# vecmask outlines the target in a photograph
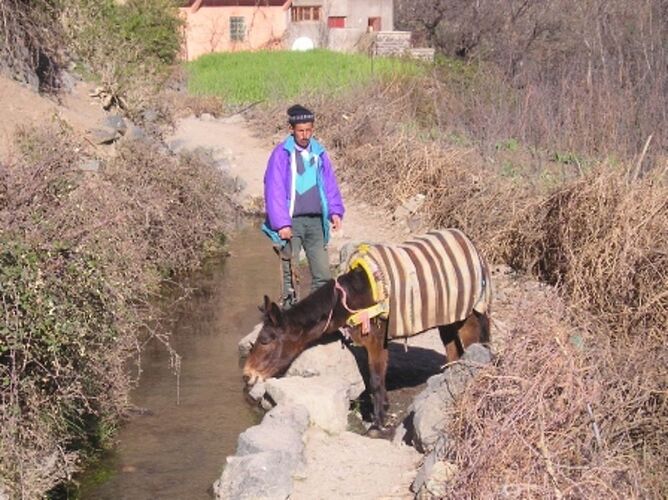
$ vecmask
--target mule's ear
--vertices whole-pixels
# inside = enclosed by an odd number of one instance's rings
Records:
[[[283,320],[283,314],[281,310],[277,304],[272,301],[267,312],[267,317],[272,324],[277,327],[282,326]]]
[[[264,304],[259,306],[258,305],[258,309],[264,314],[267,314],[270,310],[271,301],[269,297],[266,295],[264,295]]]

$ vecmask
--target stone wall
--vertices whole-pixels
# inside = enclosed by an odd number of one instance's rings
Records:
[[[411,33],[407,31],[380,31],[376,33],[375,46],[375,55],[384,56],[397,56],[404,55],[410,49],[411,43]]]

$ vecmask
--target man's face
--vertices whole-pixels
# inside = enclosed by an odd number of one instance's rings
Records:
[[[314,127],[312,123],[301,123],[299,124],[292,125],[292,132],[296,142],[300,147],[305,148],[308,146],[310,139],[313,134]]]

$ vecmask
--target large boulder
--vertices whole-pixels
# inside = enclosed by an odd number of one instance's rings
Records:
[[[226,499],[283,499],[288,497],[292,489],[292,478],[299,469],[303,467],[304,459],[304,447],[303,434],[308,429],[309,417],[307,409],[298,405],[279,405],[266,413],[261,423],[246,430],[239,435],[236,455],[227,457],[223,475],[212,485],[217,498]]]
[[[349,405],[348,392],[348,384],[338,377],[329,375],[330,376],[300,377],[288,377],[277,379],[269,379],[266,383],[267,395],[278,405],[302,405],[308,410],[310,423],[330,433],[338,433],[346,430]]]
[[[443,373],[430,377],[427,382],[427,386],[415,399],[408,412],[412,416],[413,442],[417,449],[425,452],[430,450],[444,432],[445,426],[453,405],[457,398],[461,395],[469,381],[481,367],[491,361],[491,353],[487,348],[479,344],[475,344],[470,346],[459,361],[449,366]]]
[[[263,419],[263,423],[278,423],[289,426],[301,434],[305,432],[309,426],[309,414],[307,409],[301,405],[279,405],[268,411]]]
[[[327,343],[314,346],[303,352],[292,364],[285,375],[290,376],[298,376],[306,378],[316,376],[335,376],[340,378],[348,384],[348,399],[355,400],[365,391],[365,384],[354,356],[340,340]]]
[[[299,461],[303,450],[303,444],[300,431],[284,423],[274,421],[250,427],[239,435],[236,456],[243,456],[266,451],[279,451],[284,452],[293,457],[296,464]]]
[[[227,457],[222,476],[213,486],[214,494],[217,499],[254,500],[285,500],[292,493],[293,481],[292,477],[294,458],[290,453],[278,450],[272,450],[255,453],[248,455]]]

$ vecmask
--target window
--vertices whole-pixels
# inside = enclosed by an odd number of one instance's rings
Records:
[[[329,17],[328,18],[328,27],[331,28],[345,28],[345,23],[346,17],[331,16]]]
[[[301,6],[297,7],[291,7],[291,19],[293,22],[308,21],[319,21],[321,18],[321,6]]]
[[[243,17],[232,16],[230,19],[230,41],[243,41],[245,37],[245,18]]]
[[[368,31],[381,31],[381,18],[379,17],[372,17],[368,18]]]

